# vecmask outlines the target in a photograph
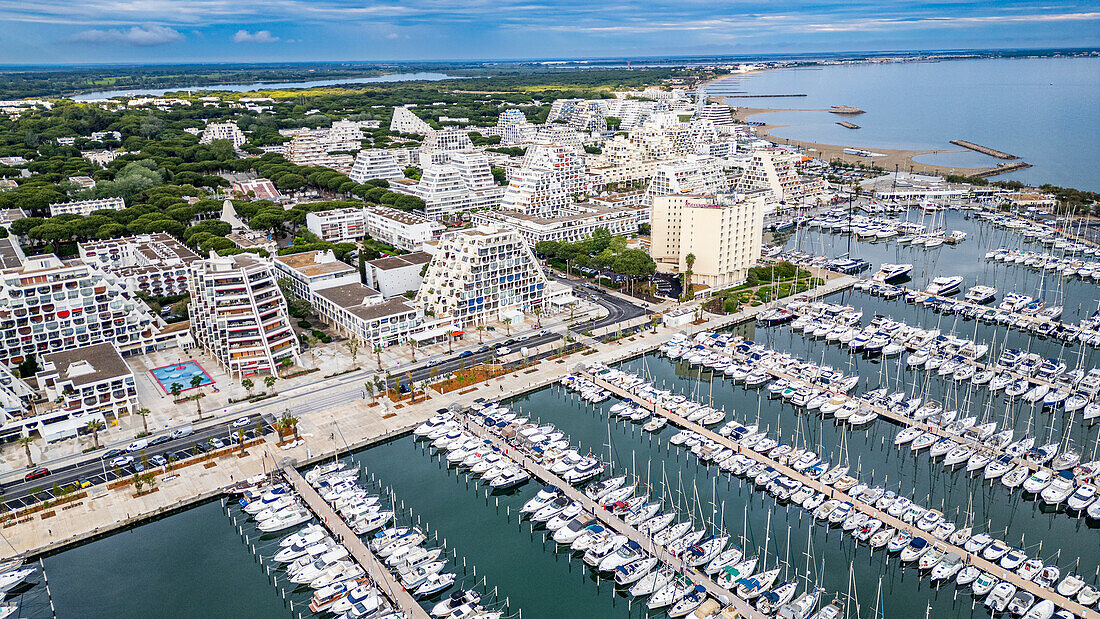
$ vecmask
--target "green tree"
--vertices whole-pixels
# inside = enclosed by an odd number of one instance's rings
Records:
[[[178,399],[181,393],[183,388],[182,384],[177,382],[173,382],[170,387],[170,391],[174,398]]]
[[[28,436],[21,436],[18,440],[18,444],[24,448],[28,464],[28,468],[33,468],[34,466],[30,449],[30,445],[33,444],[33,439]]]
[[[267,389],[272,389],[277,380],[276,376],[272,375],[269,375],[264,378],[264,384]]]
[[[93,434],[93,445],[94,449],[98,449],[100,446],[98,438],[98,432],[104,429],[105,425],[103,421],[99,419],[93,419],[86,424],[85,428]]]
[[[250,397],[255,386],[255,383],[250,378],[246,378],[241,381],[242,386],[246,389],[249,396]]]
[[[512,323],[512,319],[509,317],[507,317],[502,320],[502,322],[506,327],[506,333],[509,338],[510,336],[510,326]]]
[[[147,418],[151,413],[151,409],[144,407],[136,409],[135,414],[141,417],[143,425],[143,431],[145,435],[149,434],[147,423]]]

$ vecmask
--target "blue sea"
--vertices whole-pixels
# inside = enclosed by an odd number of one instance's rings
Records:
[[[962,139],[1014,154],[1034,167],[995,178],[1100,191],[1100,176],[1095,167],[1100,158],[1100,57],[954,60],[950,61],[843,65],[778,70],[729,77],[708,86],[710,96],[737,94],[807,94],[803,97],[765,98],[728,98],[727,103],[734,106],[791,109],[819,109],[838,104],[859,107],[867,112],[851,118],[820,111],[796,111],[761,114],[752,119],[785,126],[771,131],[777,137],[866,148],[927,149],[957,149],[949,140]],[[921,156],[918,162],[963,167],[988,167],[1004,161],[970,151]],[[845,129],[834,123],[845,119],[861,126],[858,130]]]

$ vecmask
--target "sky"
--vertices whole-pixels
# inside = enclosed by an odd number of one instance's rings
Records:
[[[1100,47],[1100,0],[1083,1],[989,0],[933,0],[918,2],[875,0],[451,0],[0,0],[0,64],[123,63],[546,59],[696,55],[1001,48]]]

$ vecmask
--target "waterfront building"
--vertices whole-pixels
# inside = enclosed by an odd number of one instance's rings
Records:
[[[243,145],[246,141],[246,137],[235,122],[230,121],[221,123],[211,123],[205,126],[199,144],[208,144],[216,140],[227,140],[231,142],[235,148]]]
[[[116,276],[130,293],[142,292],[154,296],[171,296],[187,294],[190,263],[202,259],[174,237],[164,232],[112,239],[83,242],[78,245],[79,256],[87,263],[93,264]]]
[[[432,255],[426,252],[420,251],[407,254],[385,257],[365,262],[365,281],[366,285],[380,292],[385,300],[411,291],[415,293],[419,289],[423,279],[423,274],[426,265],[430,262]]]
[[[43,354],[36,382],[50,403],[57,406],[33,418],[34,425],[23,424],[24,433],[36,429],[47,442],[75,436],[92,420],[98,420],[106,427],[107,419],[117,419],[136,410],[138,403],[133,372],[114,345],[109,343],[101,343],[74,349]]]
[[[691,283],[715,289],[738,285],[744,281],[750,268],[760,257],[766,196],[764,191],[748,195],[740,194],[679,194],[654,197],[651,215],[651,255],[657,265],[658,273],[683,273],[689,269],[687,257],[693,255]]]
[[[392,132],[398,133],[427,135],[434,131],[431,126],[418,117],[406,106],[400,106],[394,108],[389,129]]]
[[[384,149],[363,149],[358,151],[348,177],[354,182],[361,183],[374,179],[384,179],[388,181],[400,180],[405,178],[402,170],[392,152]]]
[[[647,222],[649,218],[649,206],[605,206],[594,203],[572,204],[559,210],[556,217],[544,217],[505,210],[493,211],[478,211],[471,214],[474,225],[508,227],[516,229],[531,249],[540,241],[560,241],[575,242],[589,237],[598,228],[605,228],[613,235],[631,235],[637,233],[639,224]]]
[[[768,190],[771,194],[773,199],[779,202],[796,203],[808,194],[795,170],[794,162],[801,159],[801,155],[779,148],[771,147],[752,151],[749,164],[736,184],[736,191]]]
[[[126,208],[125,201],[121,198],[114,197],[110,198],[105,198],[86,200],[73,201],[60,203],[53,203],[49,205],[50,215],[54,216],[66,214],[73,214],[82,216],[86,216],[98,210],[121,210]]]
[[[22,379],[16,376],[4,365],[0,363],[0,441],[10,441],[18,435],[26,435],[31,431],[38,430],[45,419],[51,419],[57,416],[59,421],[63,419],[62,415],[55,415],[51,417],[38,418],[31,414],[31,402],[38,397],[35,389]]]
[[[4,270],[0,277],[0,362],[14,368],[30,357],[106,342],[116,345],[124,354],[147,352],[163,346],[157,337],[163,324],[158,317],[151,316],[145,303],[130,296],[117,277],[92,264],[79,260],[63,261],[51,254],[28,257],[21,264]]]
[[[423,309],[438,318],[452,320],[457,327],[462,328],[497,320],[516,312],[525,311],[542,304],[546,282],[546,277],[530,249],[516,230],[505,227],[481,226],[448,233],[440,238],[415,300]]]
[[[715,125],[734,125],[730,111],[730,107],[726,105],[718,103],[709,103],[700,107],[698,117],[703,120],[707,120]]]
[[[285,300],[276,282],[276,272],[271,263],[253,254],[246,253],[223,257],[215,255],[192,264],[190,284],[191,301],[189,305],[191,328],[197,342],[208,350],[235,380],[261,372],[276,373],[285,359],[294,364],[299,358],[298,341],[291,326]]]
[[[331,326],[342,336],[359,341],[364,346],[360,354],[367,354],[376,346],[386,347],[405,343],[416,334],[422,332],[423,314],[419,309],[400,296],[385,301],[378,291],[356,282],[318,290],[314,304],[314,308],[325,323]]]

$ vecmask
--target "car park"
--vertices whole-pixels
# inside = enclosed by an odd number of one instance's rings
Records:
[[[250,418],[246,416],[237,419],[233,422],[232,427],[235,428],[242,428],[248,426],[250,423]]]
[[[164,456],[158,454],[150,457],[149,460],[150,463],[155,466],[166,466],[168,462]]]

